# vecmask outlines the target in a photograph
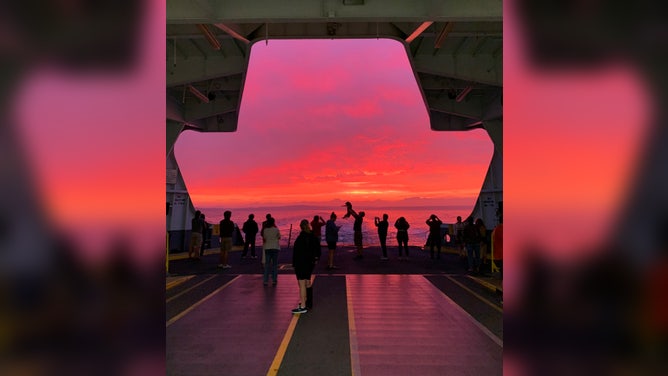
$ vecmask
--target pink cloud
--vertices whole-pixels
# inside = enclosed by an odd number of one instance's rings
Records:
[[[366,100],[347,106],[343,106],[343,113],[351,117],[356,118],[371,118],[382,114],[382,110],[376,101],[372,100]]]

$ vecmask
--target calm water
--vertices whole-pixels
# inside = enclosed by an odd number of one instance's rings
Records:
[[[251,213],[255,215],[255,220],[260,227],[265,218],[266,214],[270,213],[275,219],[281,234],[281,246],[287,246],[289,240],[291,246],[299,232],[299,222],[303,219],[312,220],[315,215],[320,215],[326,222],[333,210],[337,215],[336,225],[342,226],[339,232],[339,245],[353,245],[353,228],[354,218],[342,219],[346,208],[340,207],[299,206],[301,207],[245,208],[229,209],[232,213],[232,221],[241,228]],[[411,226],[409,230],[409,245],[422,246],[427,241],[428,227],[425,222],[431,214],[435,214],[445,223],[455,223],[458,215],[464,218],[469,214],[472,208],[453,207],[436,207],[392,208],[386,209],[372,208],[368,209],[354,206],[356,211],[365,211],[363,226],[364,245],[379,245],[377,230],[374,224],[374,217],[381,217],[385,213],[389,215],[388,245],[396,244],[396,230],[393,225],[396,220],[401,216],[405,217]],[[199,209],[206,215],[207,222],[217,224],[222,218],[225,208],[203,208]],[[324,226],[322,232],[322,241],[324,242]],[[258,244],[261,244],[261,239],[258,235]]]

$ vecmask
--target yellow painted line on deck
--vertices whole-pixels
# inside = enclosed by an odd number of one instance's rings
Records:
[[[194,304],[179,314],[174,317],[166,323],[166,327],[168,327],[181,318],[194,309],[231,284],[241,277],[241,275],[239,275],[234,278],[225,284]]]
[[[276,376],[281,365],[288,346],[290,342],[297,324],[299,318],[302,314],[293,314],[291,321],[281,343],[279,347],[272,363],[267,373],[267,376]],[[311,285],[317,276],[313,275],[311,281]]]
[[[451,277],[446,275],[447,278],[460,287],[479,299],[480,300],[499,312],[503,314],[503,309],[476,293]]]
[[[293,314],[291,321],[280,345],[273,361],[268,372],[267,371],[267,376],[273,376],[277,375],[279,369],[288,346],[292,337],[295,328],[299,318],[300,314]]]
[[[186,293],[192,290],[206,282],[216,277],[218,275],[216,274],[200,282],[172,297],[166,300],[166,304]]]
[[[469,275],[467,275],[468,278],[477,282],[483,285],[487,288],[493,291],[498,291],[502,292],[502,288],[497,286],[492,283],[488,282],[483,279],[479,278]]]
[[[194,275],[191,275],[187,276],[177,277],[172,280],[167,282],[166,285],[166,289],[168,290],[179,285],[184,282],[194,277]]]
[[[361,375],[361,370],[360,365],[356,330],[353,307],[350,290],[348,282],[348,278],[346,275],[346,289],[347,307],[349,326],[349,333],[351,364],[351,376],[357,376]]]

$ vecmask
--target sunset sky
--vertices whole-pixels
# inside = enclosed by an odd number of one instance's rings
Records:
[[[403,204],[444,204],[473,205],[482,184],[493,150],[492,142],[484,130],[465,132],[434,132],[429,129],[428,116],[404,49],[397,40],[272,40],[266,46],[264,42],[253,45],[240,112],[238,130],[234,133],[201,133],[188,131],[181,134],[175,146],[175,154],[195,206],[239,206],[300,203],[320,203],[331,200],[365,202],[378,200],[399,201]]]

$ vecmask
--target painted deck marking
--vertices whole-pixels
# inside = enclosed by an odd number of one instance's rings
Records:
[[[351,298],[350,288],[348,282],[348,278],[346,275],[346,294],[349,326],[349,332],[351,364],[351,376],[361,376],[361,371],[359,357],[357,338],[356,328],[355,324],[353,306]]]
[[[191,306],[185,310],[174,317],[166,323],[166,327],[168,327],[181,318],[198,306],[203,303],[222,290],[241,277],[241,275],[239,275],[234,278],[225,284],[208,295]]]
[[[453,278],[449,276],[446,275],[447,278],[460,287],[491,307],[501,313],[503,313],[503,309],[498,307],[493,303],[481,296]]]
[[[273,376],[277,375],[279,369],[281,364],[290,341],[293,335],[296,326],[299,319],[300,314],[293,314],[291,321],[276,354],[267,374],[267,376]]]
[[[208,281],[216,277],[218,275],[214,275],[200,282],[181,292],[166,300],[166,303],[168,303],[177,298],[190,291]]]
[[[188,276],[184,276],[176,278],[174,280],[167,282],[166,286],[166,290],[168,290],[177,286],[194,277],[194,275],[190,275]]]
[[[272,363],[267,373],[267,376],[276,376],[280,367],[288,346],[294,333],[298,320],[301,314],[293,314],[291,321],[288,327],[281,343],[279,347]],[[312,285],[317,275],[312,275],[311,281],[311,285]]]
[[[446,301],[463,314],[477,327],[493,341],[499,346],[503,349],[503,341],[478,321],[462,307],[452,300],[449,296],[432,284],[431,285],[436,292],[445,298]],[[449,279],[451,277],[445,276]]]

